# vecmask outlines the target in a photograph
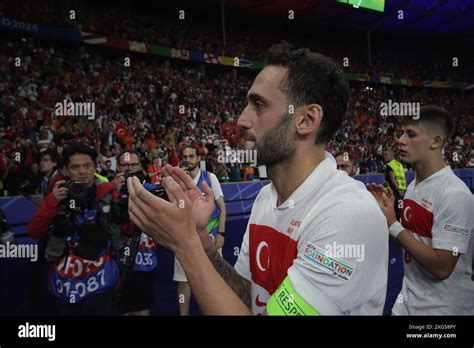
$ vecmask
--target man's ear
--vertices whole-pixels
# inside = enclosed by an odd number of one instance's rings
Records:
[[[440,135],[436,135],[432,138],[430,147],[431,149],[435,149],[442,148],[444,145],[444,137]]]
[[[65,165],[62,170],[63,174],[68,177],[70,177],[70,174],[68,170],[66,165]]]
[[[306,135],[314,132],[315,134],[319,130],[322,120],[323,116],[323,112],[322,107],[318,104],[312,104],[303,106],[294,113],[298,116],[296,128],[298,134],[302,135]]]

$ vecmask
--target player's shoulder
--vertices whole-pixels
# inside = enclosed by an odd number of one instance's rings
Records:
[[[324,192],[325,200],[347,203],[351,204],[355,201],[365,201],[369,202],[375,206],[376,202],[373,197],[362,182],[351,177],[341,171],[336,171],[334,175],[331,176],[325,186]]]
[[[375,221],[384,221],[382,213],[375,199],[363,183],[355,179],[340,171],[336,171],[323,186],[323,192],[319,195],[314,196],[315,207],[312,212],[315,217],[320,214],[322,218],[324,215],[337,216],[350,216],[350,220],[345,218],[345,221],[365,220],[369,217],[376,217]]]
[[[272,194],[272,188],[273,184],[270,182],[261,188],[254,200],[252,206],[252,216],[257,216],[254,214],[260,214],[258,215],[264,214],[268,207],[272,206],[275,199],[275,190]]]
[[[437,181],[432,184],[431,188],[436,194],[436,201],[442,202],[444,204],[449,203],[453,203],[461,200],[465,202],[470,202],[474,204],[473,196],[468,187],[452,170],[450,167],[448,167],[443,169],[443,173],[439,176]]]
[[[464,206],[467,210],[472,212],[474,208],[474,197],[473,195],[462,182],[463,185],[454,185],[451,187],[442,188],[438,194],[438,198],[435,203],[439,203],[442,206],[446,205],[451,206],[454,208]]]
[[[344,174],[334,173],[334,176],[343,175],[335,179],[331,177],[325,184],[325,193],[317,198],[312,198],[311,207],[301,224],[300,244],[304,249],[306,241],[323,240],[332,240],[344,244],[362,244],[385,253],[385,248],[388,247],[388,229],[386,219],[375,199],[363,183]]]
[[[449,168],[448,172],[445,176],[445,178],[446,184],[444,188],[446,193],[455,192],[461,193],[462,192],[466,194],[472,195],[468,187],[465,182],[460,179],[452,170],[453,169]]]
[[[272,187],[271,181],[270,183],[262,187],[261,189],[257,195],[254,201],[254,205],[257,204],[259,204],[263,202],[267,202],[267,200],[271,199],[271,185]]]

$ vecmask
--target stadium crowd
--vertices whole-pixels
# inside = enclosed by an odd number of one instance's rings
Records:
[[[97,171],[111,178],[116,170],[115,156],[124,149],[140,151],[143,164],[153,178],[164,164],[179,165],[179,152],[185,144],[192,144],[198,148],[208,170],[215,173],[221,182],[251,180],[256,177],[255,170],[247,165],[218,163],[218,151],[227,148],[243,149],[243,140],[235,123],[245,104],[245,96],[255,72],[238,72],[219,67],[201,66],[173,61],[166,61],[141,55],[133,55],[131,67],[125,67],[122,59],[106,50],[88,46],[60,45],[33,39],[4,37],[5,44],[0,49],[0,91],[1,95],[0,116],[0,188],[3,195],[40,193],[40,179],[39,154],[50,148],[61,154],[65,145],[72,140],[83,141],[95,146],[101,154]],[[383,172],[382,152],[385,147],[394,147],[396,136],[400,134],[400,128],[396,119],[380,117],[380,103],[390,100],[435,103],[452,112],[456,121],[456,133],[445,149],[446,159],[453,168],[472,166],[472,146],[473,122],[472,107],[474,100],[472,93],[447,89],[441,90],[381,85],[375,86],[351,81],[351,95],[347,117],[342,127],[327,148],[333,153],[347,151],[357,164],[359,174]],[[85,117],[74,117],[58,114],[55,104],[65,101],[90,102],[95,104],[95,116],[92,121]],[[14,57],[22,57],[21,65],[16,67]]]
[[[0,4],[0,13],[9,16],[31,22],[62,26],[82,31],[111,36],[179,49],[194,50],[210,53],[216,56],[222,55],[262,61],[264,53],[271,45],[277,36],[281,40],[286,40],[300,47],[308,47],[342,63],[344,58],[349,58],[349,66],[343,66],[345,72],[369,74],[377,74],[382,76],[414,79],[470,82],[474,81],[474,71],[471,64],[466,63],[473,61],[472,52],[465,46],[457,45],[454,56],[458,58],[458,66],[453,67],[453,54],[450,49],[439,50],[438,43],[426,42],[419,38],[404,37],[403,40],[390,40],[385,36],[378,37],[374,36],[372,44],[372,62],[368,64],[366,34],[347,37],[344,33],[336,35],[336,39],[318,31],[301,36],[291,23],[279,22],[277,17],[274,26],[270,27],[261,24],[254,18],[245,26],[238,20],[233,20],[229,9],[225,45],[223,41],[219,9],[214,13],[203,13],[192,7],[185,9],[185,18],[180,20],[178,11],[168,12],[157,10],[150,17],[148,8],[127,6],[115,7],[106,2],[76,1],[70,0],[59,2],[47,1],[43,4],[30,0],[19,2],[8,0],[2,0]],[[74,19],[70,18],[70,10],[75,10]],[[215,20],[207,17],[214,16]]]

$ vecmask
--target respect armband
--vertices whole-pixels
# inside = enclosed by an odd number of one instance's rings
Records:
[[[288,276],[287,276],[270,298],[267,303],[267,308],[266,308],[268,315],[294,316],[315,315],[319,315],[321,314],[317,311],[300,296],[297,293],[294,289]]]

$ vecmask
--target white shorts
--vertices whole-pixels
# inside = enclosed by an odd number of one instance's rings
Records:
[[[173,280],[177,282],[186,282],[188,281],[186,275],[182,266],[175,256],[174,261],[174,271]],[[218,248],[218,252],[222,257],[222,248],[220,248],[219,250]]]

